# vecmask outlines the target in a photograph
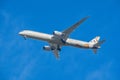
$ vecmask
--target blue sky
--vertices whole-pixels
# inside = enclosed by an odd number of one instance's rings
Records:
[[[0,80],[66,80],[119,80],[120,62],[120,48],[119,44],[120,38],[119,34],[120,34],[120,0],[58,0],[60,1],[54,0],[1,0],[0,3]],[[29,39],[25,40],[20,36],[18,34],[19,31],[26,29],[47,33],[51,33],[55,30],[61,31],[65,29],[73,24],[78,21],[85,16],[89,16],[91,17],[87,20],[69,36],[72,38],[75,38],[81,40],[89,41],[96,36],[100,35],[102,39],[106,39],[106,42],[102,45],[97,54],[93,54],[92,50],[87,50],[71,47],[63,47],[60,56],[60,60],[56,60],[54,56],[51,52],[47,52],[41,49],[43,46],[49,44],[42,41]]]

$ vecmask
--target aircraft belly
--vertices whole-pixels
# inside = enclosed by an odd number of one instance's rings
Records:
[[[52,43],[63,45],[63,44],[58,38],[54,38],[53,35],[45,34],[46,33],[35,32],[31,32],[33,33],[29,32],[31,33],[26,34],[26,37],[32,38],[45,41]]]
[[[52,35],[41,33],[37,32],[33,32],[25,35],[28,36],[26,37],[37,39],[41,40],[50,41],[52,36]]]
[[[67,39],[66,44],[72,46],[82,48],[89,48],[89,46],[88,42],[86,42],[78,40],[71,39]]]

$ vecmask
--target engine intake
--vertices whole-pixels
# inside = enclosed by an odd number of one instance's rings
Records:
[[[63,33],[58,31],[54,31],[53,34],[53,35],[60,36],[64,36],[64,34]]]
[[[43,50],[50,51],[52,50],[50,46],[43,46]]]

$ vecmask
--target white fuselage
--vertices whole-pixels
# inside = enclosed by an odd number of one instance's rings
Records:
[[[58,44],[62,46],[68,46],[68,45],[81,48],[92,48],[89,43],[89,42],[82,41],[69,38],[67,39],[65,44],[61,42],[62,41],[58,39],[60,38],[54,38],[54,35],[47,34],[39,32],[32,31],[28,30],[23,30],[25,31],[21,31],[19,34],[25,37],[36,39],[46,41],[54,44]]]

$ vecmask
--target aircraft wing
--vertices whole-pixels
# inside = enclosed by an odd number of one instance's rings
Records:
[[[88,18],[90,17],[88,16],[84,18],[73,25],[69,28],[63,31],[64,35],[65,33],[64,39],[66,40],[72,31],[74,30],[82,23]]]
[[[59,58],[59,52],[60,50],[58,49],[62,48],[57,44],[50,43],[50,45],[53,50],[52,50],[54,54],[57,59]]]
[[[53,52],[56,58],[59,59],[59,50],[55,49],[54,51],[53,49]]]

